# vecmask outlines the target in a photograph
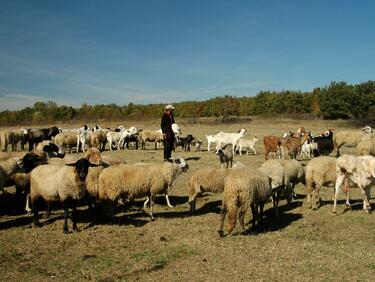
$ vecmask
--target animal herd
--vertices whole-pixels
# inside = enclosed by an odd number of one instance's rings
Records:
[[[122,160],[102,154],[108,142],[108,150],[129,148],[133,146],[138,150],[138,142],[144,150],[147,142],[153,142],[156,150],[164,140],[160,130],[138,130],[134,127],[127,128],[120,126],[113,130],[96,126],[91,129],[86,125],[78,129],[66,130],[55,127],[39,129],[0,130],[0,143],[3,151],[7,151],[10,144],[13,151],[17,150],[19,142],[22,151],[28,142],[29,150],[22,158],[6,157],[0,163],[0,189],[4,192],[5,187],[16,186],[16,209],[25,206],[26,211],[33,212],[33,221],[35,226],[39,226],[39,210],[42,199],[47,205],[48,211],[51,203],[60,202],[65,212],[63,232],[68,233],[68,209],[72,208],[73,231],[77,231],[77,205],[84,199],[91,210],[100,211],[111,221],[115,220],[115,208],[118,201],[128,203],[138,198],[145,198],[144,210],[149,206],[149,217],[153,220],[153,203],[156,195],[164,194],[168,205],[171,209],[169,194],[178,176],[189,169],[188,159],[176,158],[171,162],[157,163],[140,163],[128,164]],[[241,157],[244,150],[248,156],[250,148],[257,155],[255,148],[258,139],[255,135],[250,139],[245,138],[247,131],[243,127],[236,133],[221,132],[211,135],[206,135],[208,153],[212,143],[216,144],[215,151],[221,166],[200,169],[190,174],[187,185],[187,193],[189,197],[190,213],[195,214],[197,199],[207,193],[222,193],[219,235],[224,236],[224,224],[227,220],[227,234],[232,234],[238,218],[241,232],[245,232],[244,216],[251,210],[253,217],[253,228],[263,230],[263,211],[266,203],[272,201],[275,216],[278,216],[278,205],[280,200],[286,199],[288,203],[295,197],[294,186],[299,183],[306,185],[306,196],[305,203],[307,207],[317,209],[320,202],[320,190],[322,186],[335,186],[333,212],[336,213],[338,195],[342,188],[346,194],[346,204],[350,206],[349,187],[358,187],[363,197],[363,210],[370,212],[370,186],[375,183],[375,141],[371,127],[367,126],[356,132],[346,131],[337,132],[332,128],[320,134],[314,134],[301,127],[295,132],[289,132],[281,136],[263,136],[265,160],[259,168],[248,168],[240,162],[232,164],[239,151]],[[190,151],[190,146],[195,146],[196,151],[201,151],[202,140],[190,134],[183,137],[179,125],[174,125],[176,148],[180,146],[182,151]],[[347,155],[339,156],[341,146],[357,147],[357,156]],[[83,151],[85,155],[81,158],[76,154],[65,154],[66,149],[69,153]],[[310,159],[305,168],[301,160]],[[274,154],[274,158],[269,159],[270,152]]]

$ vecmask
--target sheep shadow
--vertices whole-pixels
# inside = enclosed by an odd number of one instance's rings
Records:
[[[155,213],[155,217],[168,218],[183,218],[193,216],[198,216],[207,214],[212,213],[220,214],[221,210],[220,206],[221,204],[221,200],[216,200],[218,201],[213,201],[205,203],[202,207],[196,210],[193,214],[190,212],[190,208],[189,208],[184,211],[174,211],[160,212],[156,214]]]
[[[0,223],[0,230],[4,230],[9,229],[15,227],[20,227],[31,226],[32,220],[33,220],[31,216],[23,216],[25,217],[21,217],[13,218],[11,219]]]

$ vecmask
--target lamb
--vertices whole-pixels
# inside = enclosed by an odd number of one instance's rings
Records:
[[[225,178],[223,201],[222,199],[221,217],[220,215],[221,221],[218,232],[221,237],[224,235],[223,229],[225,218],[228,214],[228,223],[227,230],[230,235],[235,227],[238,215],[241,231],[244,231],[245,226],[244,221],[244,217],[247,210],[251,208],[253,215],[254,227],[256,221],[262,230],[263,224],[263,211],[264,205],[272,195],[271,181],[269,177],[259,170],[251,170],[247,168],[234,170]],[[260,209],[259,217],[258,214],[258,205]]]
[[[373,139],[369,139],[360,141],[357,146],[357,154],[360,155],[370,155],[375,156],[375,138]]]
[[[242,154],[242,150],[245,149],[246,149],[246,153],[248,156],[249,152],[249,149],[252,149],[255,155],[257,155],[257,153],[254,147],[256,142],[258,142],[258,140],[256,136],[255,135],[252,139],[248,140],[244,139],[240,139],[238,142],[238,149],[241,156]]]
[[[202,196],[202,194],[207,192],[216,193],[220,193],[224,191],[224,185],[225,177],[229,174],[231,170],[226,170],[215,168],[203,168],[193,173],[190,177],[188,181],[188,188],[190,211],[193,215],[196,209],[196,204],[197,198]],[[233,165],[232,169],[237,169],[246,167],[242,163],[238,162]]]
[[[338,195],[341,189],[341,185],[345,182],[345,186],[347,186],[347,181],[350,180],[359,187],[362,193],[363,199],[363,209],[367,212],[371,211],[371,206],[369,202],[371,185],[375,184],[375,157],[371,156],[359,156],[357,157],[349,155],[342,155],[337,160],[336,167],[336,171],[337,177],[335,185],[335,191],[333,213],[336,213],[337,201]]]
[[[64,209],[65,215],[63,231],[66,235],[69,232],[67,223],[68,213],[68,209],[71,204],[73,210],[72,214],[73,228],[74,232],[78,231],[76,220],[76,210],[77,202],[82,199],[86,192],[86,183],[85,181],[90,167],[97,166],[91,163],[87,159],[83,158],[76,162],[63,166],[45,165],[36,167],[30,174],[30,200],[33,208],[34,218],[34,226],[40,226],[38,215],[38,199],[43,198],[48,203],[58,201],[62,203]]]
[[[224,163],[226,163],[226,167],[227,169],[230,163],[230,167],[232,167],[233,159],[233,154],[232,145],[228,144],[221,148],[217,149],[215,153],[219,156],[220,164],[221,164],[221,168],[224,168]]]
[[[216,135],[206,135],[206,138],[208,143],[207,147],[207,151],[210,152],[210,147],[211,143],[217,143],[217,140]]]
[[[349,147],[353,147],[357,146],[360,141],[373,138],[373,135],[371,127],[367,126],[363,128],[362,127],[362,132],[354,132],[344,131],[336,133],[334,137],[333,136],[334,149],[336,149],[336,156],[339,157],[340,155],[339,149],[344,145],[344,146]]]
[[[337,178],[336,173],[336,158],[325,156],[320,156],[311,160],[310,160],[306,167],[305,179],[307,191],[306,203],[309,208],[317,209],[316,201],[318,200],[320,204],[321,201],[319,193],[322,186],[334,186]],[[347,192],[347,204],[349,194]]]
[[[106,203],[109,209],[112,220],[113,218],[113,203],[115,203],[119,197],[125,197],[131,200],[135,198],[145,197],[147,196],[150,203],[150,218],[153,219],[153,203],[154,197],[158,194],[168,194],[168,190],[173,184],[177,176],[182,172],[187,172],[188,166],[183,158],[175,159],[173,163],[166,162],[162,165],[153,165],[149,164],[143,165],[125,165],[123,164],[111,166],[103,170],[99,177],[99,197],[101,201]],[[148,201],[146,201],[144,207],[146,206]]]
[[[155,150],[157,150],[157,142],[162,142],[164,139],[163,134],[157,131],[147,130],[143,130],[139,133],[139,137],[141,142],[141,148],[144,149],[145,149],[145,147],[146,141],[153,142],[155,142]]]
[[[215,136],[217,141],[217,143],[216,150],[221,149],[223,145],[228,144],[232,145],[232,151],[233,155],[235,154],[235,150],[239,140],[245,135],[247,129],[243,128],[241,129],[240,129],[238,133],[230,133],[220,132]]]

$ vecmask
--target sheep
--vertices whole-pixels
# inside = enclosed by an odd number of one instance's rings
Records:
[[[64,132],[57,134],[54,138],[54,142],[59,146],[63,148],[68,147],[69,149],[69,153],[72,153],[73,148],[76,146],[77,142],[77,133],[73,131],[68,131],[70,132]]]
[[[258,142],[258,140],[256,136],[255,135],[252,139],[248,140],[244,139],[240,139],[238,142],[238,150],[241,156],[242,154],[242,149],[246,148],[246,153],[248,156],[249,152],[249,149],[252,149],[255,155],[257,155],[257,153],[254,147],[256,142]]]
[[[356,132],[344,131],[336,133],[334,137],[333,136],[334,149],[336,149],[336,156],[339,157],[340,155],[339,149],[344,145],[344,146],[349,147],[355,147],[360,141],[373,138],[373,135],[371,127],[367,126],[363,128],[361,132]]]
[[[360,155],[370,155],[375,156],[375,139],[366,139],[368,140],[363,140],[358,143],[357,148],[357,154]]]
[[[36,145],[42,141],[45,140],[50,140],[59,133],[62,131],[58,127],[54,126],[55,127],[37,129],[39,128],[32,128],[27,130],[27,139],[29,143],[29,151],[32,151],[34,147],[34,143]]]
[[[306,203],[309,208],[317,209],[316,201],[322,202],[321,201],[319,192],[322,186],[334,186],[337,178],[336,173],[336,158],[325,156],[320,156],[311,160],[310,160],[306,167],[305,179],[307,191]],[[347,198],[348,194],[347,192]],[[348,198],[347,199],[348,204]]]
[[[245,135],[247,129],[243,128],[241,129],[240,129],[238,133],[231,133],[219,132],[216,136],[217,143],[216,150],[220,149],[223,145],[227,144],[231,144],[232,146],[232,151],[233,155],[235,154],[235,150],[239,140]]]
[[[35,151],[44,152],[46,153],[49,158],[54,157],[60,158],[64,158],[65,154],[64,150],[59,146],[53,142],[49,140],[44,140],[36,146]]]
[[[63,206],[65,215],[63,231],[66,235],[69,231],[67,223],[69,205],[73,210],[72,214],[73,228],[74,233],[78,231],[76,220],[76,209],[77,201],[83,198],[86,192],[86,184],[85,180],[89,170],[89,167],[93,167],[97,165],[91,164],[87,159],[83,158],[76,162],[63,166],[45,165],[36,167],[30,174],[30,201],[33,208],[34,218],[33,222],[35,227],[40,226],[38,215],[38,199],[43,198],[48,203],[59,201]]]
[[[10,158],[10,159],[3,161],[0,162],[0,189],[4,196],[4,188],[6,184],[9,180],[8,180],[10,175],[16,172],[20,167],[20,159],[18,158]]]
[[[177,176],[182,172],[187,172],[188,166],[184,160],[181,158],[176,160],[172,163],[166,162],[162,165],[155,164],[155,165],[148,164],[144,165],[123,165],[125,164],[116,165],[103,169],[99,177],[99,199],[105,202],[109,208],[111,219],[113,219],[113,203],[116,202],[119,197],[125,197],[131,200],[135,198],[148,197],[148,201],[144,202],[144,208],[150,201],[150,217],[153,221],[153,203],[154,197],[158,194],[168,194],[168,190],[173,184]]]
[[[207,192],[216,193],[220,193],[224,191],[224,185],[225,177],[229,174],[231,170],[226,170],[215,168],[204,168],[195,172],[189,177],[187,189],[189,195],[189,199],[190,211],[193,215],[196,209],[196,202],[198,197]],[[237,169],[246,167],[241,162],[237,162],[233,165],[232,169]]]
[[[241,231],[244,231],[245,226],[244,221],[244,217],[247,210],[251,208],[253,215],[254,227],[256,221],[262,231],[263,225],[263,211],[264,205],[272,195],[272,191],[270,178],[261,171],[257,169],[255,170],[251,170],[247,168],[234,170],[225,178],[224,191],[220,219],[220,227],[218,231],[221,238],[224,234],[223,230],[225,218],[228,214],[228,223],[227,230],[230,235],[235,227],[238,215]],[[258,214],[258,205],[260,209],[259,217]]]
[[[274,204],[275,214],[278,215],[278,202],[281,194],[283,194],[287,201],[289,203],[295,195],[294,190],[294,186],[300,182],[305,184],[304,171],[301,163],[294,159],[275,159],[271,160],[268,160],[262,164],[259,169],[268,176],[271,180],[271,185],[275,195],[273,198],[274,200]]]
[[[96,130],[92,132],[90,132],[89,137],[89,142],[91,147],[99,148],[100,151],[104,151],[106,143],[107,143],[107,137],[106,135],[107,131],[105,130]]]
[[[226,167],[227,169],[230,163],[230,167],[232,167],[233,159],[233,154],[232,145],[228,144],[223,147],[216,150],[215,152],[219,157],[220,162],[222,170],[224,167],[224,163],[226,163]]]
[[[210,152],[210,147],[211,143],[217,143],[216,135],[205,135],[208,143],[207,147],[207,151]]]
[[[375,157],[371,156],[359,156],[357,157],[349,155],[344,155],[337,158],[336,168],[337,180],[336,178],[334,200],[333,213],[336,213],[337,201],[338,195],[341,189],[341,185],[345,182],[345,186],[347,186],[347,181],[350,180],[359,187],[362,193],[363,199],[363,209],[367,212],[371,211],[371,206],[369,202],[371,185],[375,183]]]
[[[263,139],[265,154],[265,160],[267,160],[270,152],[273,152],[274,154],[279,156],[280,159],[281,155],[279,144],[281,139],[282,138],[275,136],[264,136]]]
[[[147,130],[143,130],[139,133],[139,137],[141,142],[141,148],[144,149],[145,149],[145,147],[146,141],[153,142],[155,142],[155,150],[157,150],[157,142],[161,142],[165,139],[164,138],[163,134],[157,131]]]

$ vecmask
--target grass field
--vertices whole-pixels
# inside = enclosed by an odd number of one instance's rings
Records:
[[[46,220],[41,228],[33,228],[31,215],[13,215],[9,208],[13,203],[14,189],[8,189],[6,195],[0,198],[0,281],[64,281],[88,280],[103,281],[133,280],[150,281],[237,281],[241,280],[318,281],[362,280],[373,281],[375,276],[375,213],[363,214],[361,196],[356,189],[351,189],[352,209],[345,210],[341,194],[338,209],[339,215],[332,215],[332,188],[322,188],[323,205],[315,212],[302,206],[306,193],[304,185],[300,184],[295,188],[299,198],[290,203],[280,202],[280,214],[278,218],[273,217],[270,203],[266,207],[265,221],[267,233],[219,238],[218,233],[221,195],[210,195],[197,200],[197,215],[190,217],[186,185],[189,175],[200,168],[219,166],[218,157],[203,146],[204,152],[181,152],[180,147],[172,156],[199,157],[198,161],[189,161],[190,170],[178,178],[170,198],[174,208],[168,208],[163,196],[157,197],[154,212],[156,219],[152,223],[142,209],[143,199],[136,200],[135,206],[119,206],[117,217],[120,223],[111,225],[101,220],[91,220],[86,206],[79,207],[78,226],[81,232],[64,235],[62,231],[63,223],[63,212],[57,204],[50,218]],[[190,133],[205,140],[204,135],[221,131],[234,132],[243,126],[248,130],[248,136],[257,135],[260,141],[264,135],[280,135],[287,130],[295,130],[302,125],[318,134],[333,126],[336,130],[355,129],[356,125],[341,121],[312,121],[270,120],[246,120],[231,124],[211,123],[200,123],[190,124],[178,121],[185,135]],[[124,158],[129,164],[141,161],[152,162],[162,162],[162,149],[155,151],[150,143],[147,150],[128,150],[103,152]],[[240,161],[250,167],[257,168],[264,161],[263,146],[261,140],[256,146],[259,155],[235,156],[235,161]],[[159,121],[153,122],[123,122],[125,126],[135,125],[139,129],[158,129]],[[344,153],[354,153],[356,149],[343,149]],[[252,219],[249,213],[247,221]]]

